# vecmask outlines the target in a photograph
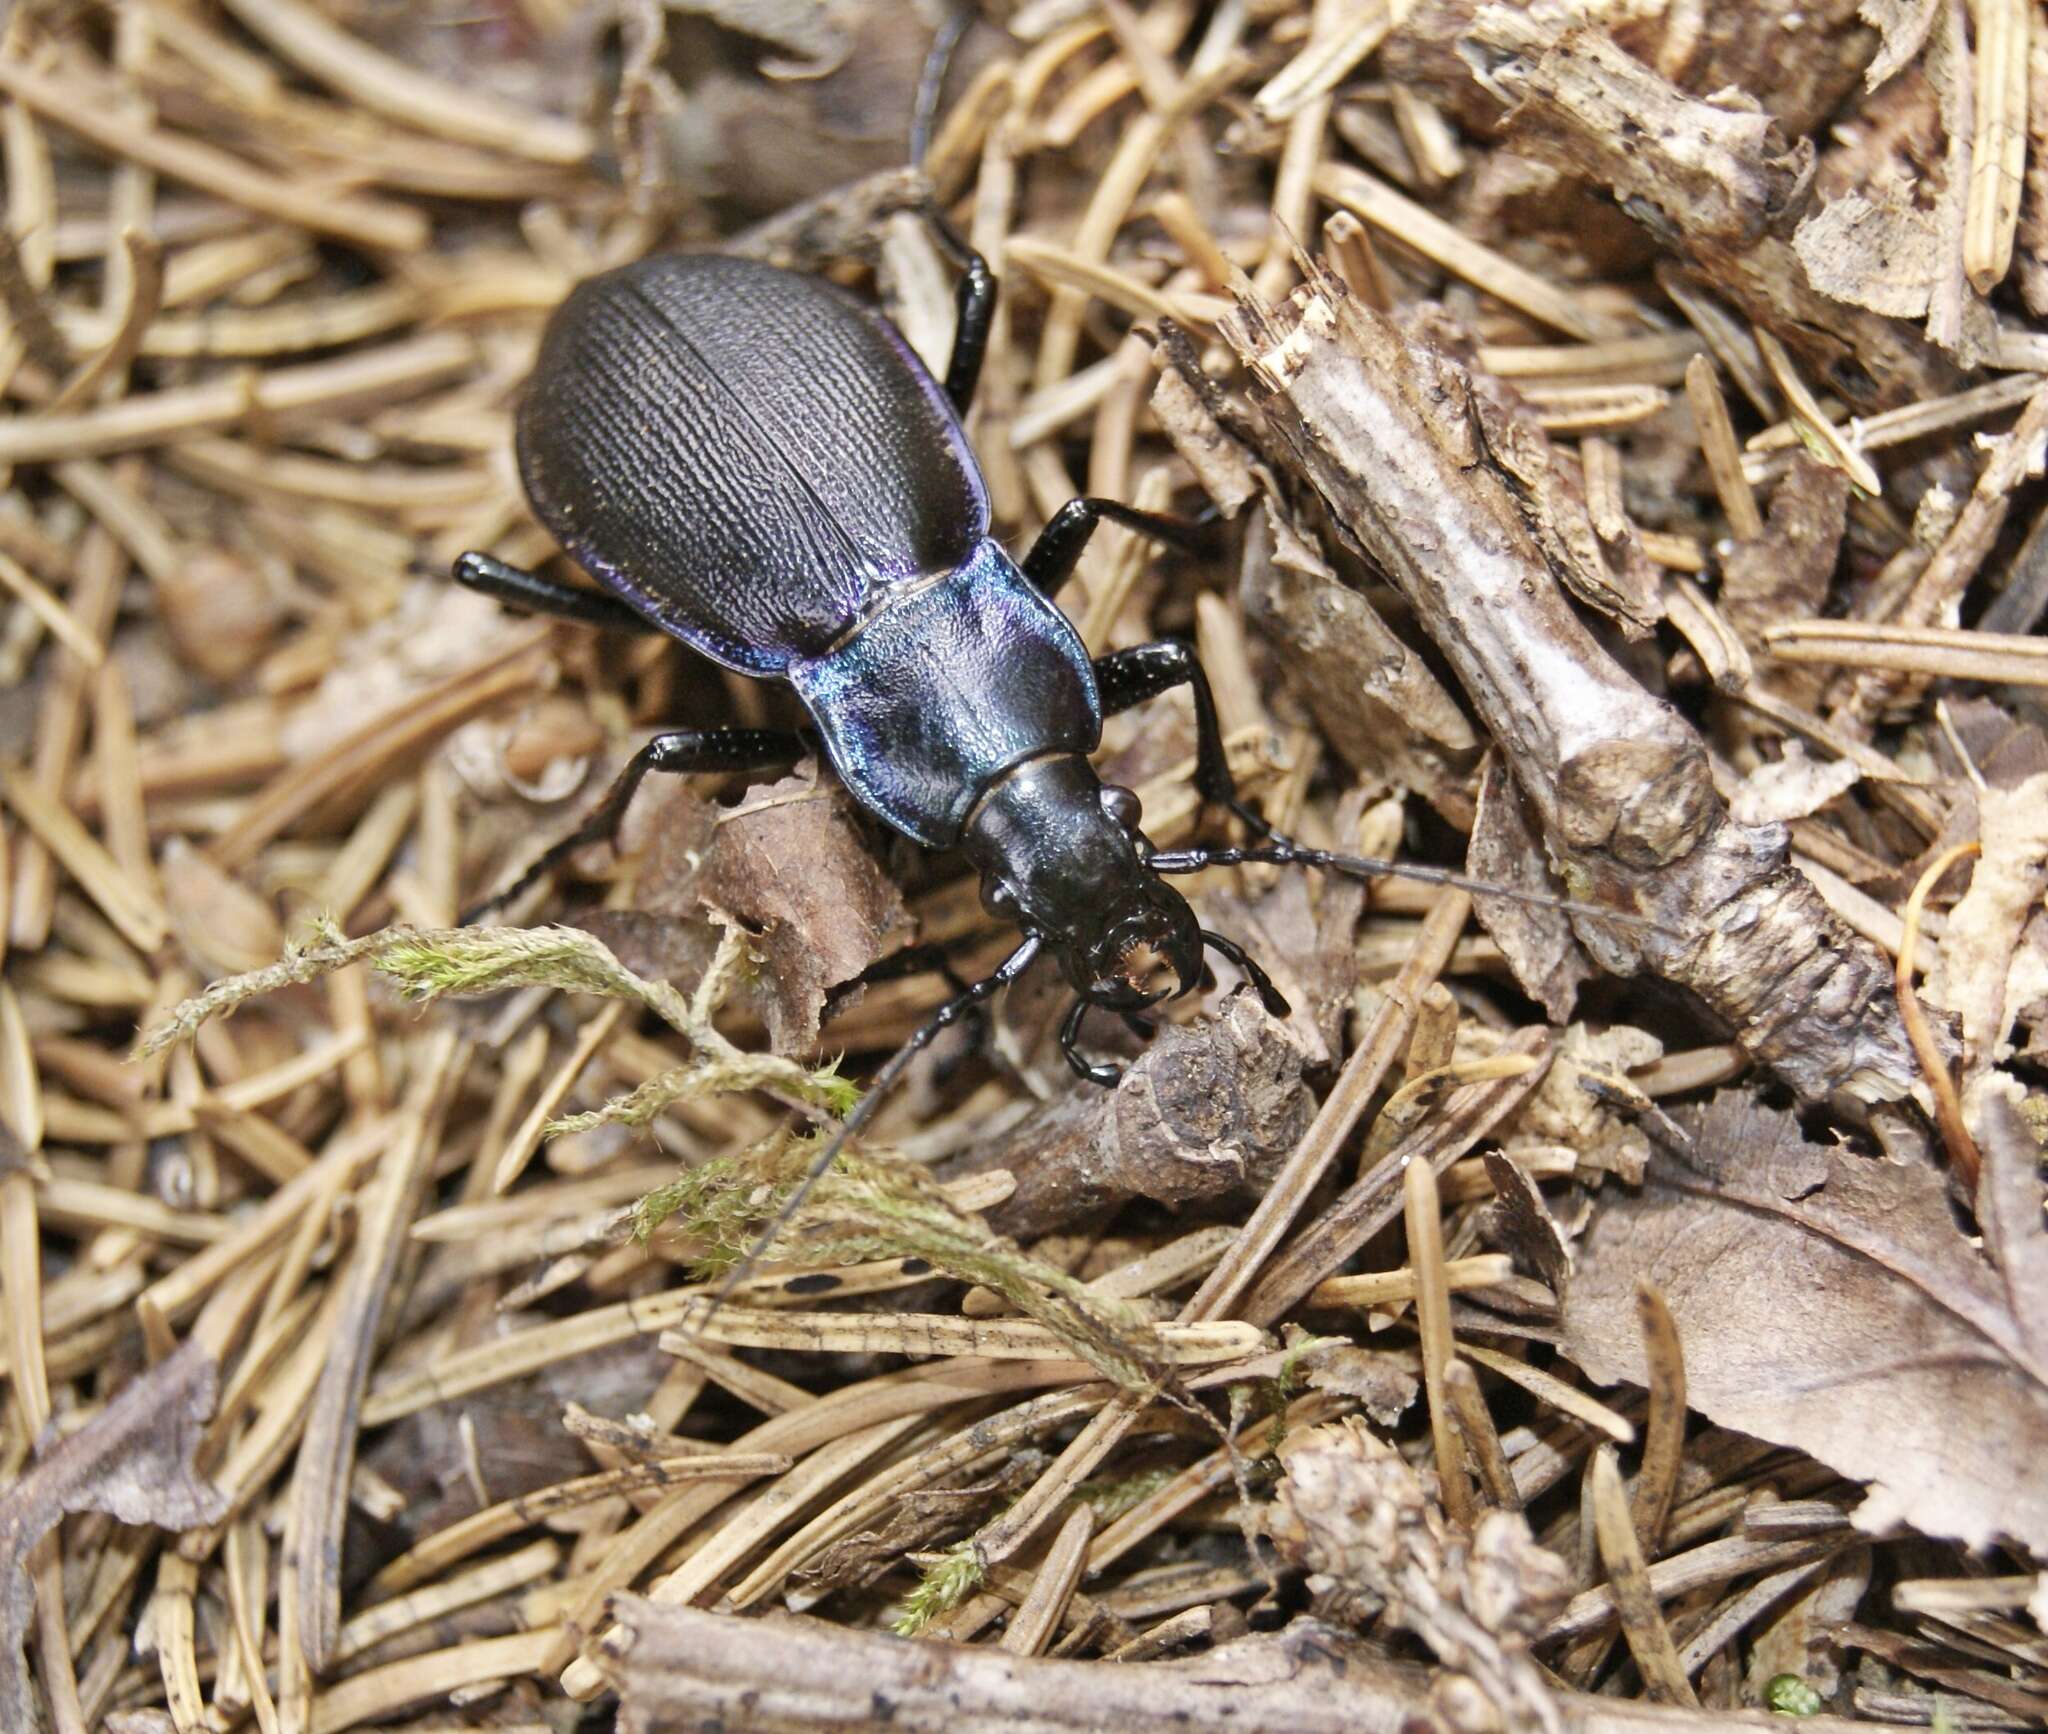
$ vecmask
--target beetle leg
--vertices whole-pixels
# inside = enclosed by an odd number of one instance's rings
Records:
[[[650,632],[662,630],[653,622],[609,595],[553,581],[479,552],[468,552],[458,557],[453,569],[456,580],[465,586],[521,611],[549,614],[611,630]]]
[[[956,413],[964,417],[972,404],[988,345],[996,306],[997,282],[983,255],[971,247],[934,203],[926,212],[938,241],[962,272],[956,288],[956,328],[944,386]]]
[[[1269,1014],[1277,1018],[1288,1017],[1291,1009],[1287,1000],[1277,989],[1262,966],[1241,947],[1223,935],[1204,929],[1201,935],[1204,944],[1230,961],[1249,981]]]
[[[1143,511],[1112,500],[1084,496],[1067,502],[1045,525],[1021,564],[1023,573],[1043,595],[1049,597],[1068,579],[1094,530],[1104,519],[1192,553],[1208,547],[1212,533],[1206,524],[1181,517]]]
[[[1086,999],[1077,999],[1061,1026],[1058,1039],[1061,1051],[1071,1070],[1084,1081],[1103,1087],[1115,1087],[1121,1076],[1121,1069],[1113,1064],[1091,1062],[1079,1052],[1077,1046],[1082,1022],[1090,1005]]]
[[[1163,640],[1110,653],[1095,660],[1094,668],[1105,714],[1115,714],[1186,683],[1193,699],[1197,731],[1196,788],[1202,798],[1238,816],[1257,836],[1272,836],[1272,827],[1238,795],[1221,734],[1214,699],[1206,674],[1190,646],[1177,641]]]
[[[654,735],[627,763],[599,803],[574,831],[547,849],[512,885],[462,915],[464,925],[511,901],[576,850],[595,841],[611,841],[639,785],[648,773],[686,774],[717,771],[756,771],[794,762],[811,750],[801,735],[791,731],[730,728],[713,730],[681,730]]]

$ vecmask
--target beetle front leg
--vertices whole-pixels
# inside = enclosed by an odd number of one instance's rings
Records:
[[[656,624],[613,597],[548,579],[478,551],[461,554],[452,571],[458,583],[521,611],[548,614],[610,630],[652,632],[661,630]]]
[[[547,849],[511,886],[484,901],[460,917],[465,925],[516,898],[575,851],[592,842],[612,840],[639,785],[649,773],[686,774],[720,771],[758,771],[793,763],[812,749],[795,731],[730,728],[713,730],[681,730],[654,735],[632,758],[615,779],[601,801],[574,831]]]
[[[1091,535],[1106,520],[1188,552],[1201,552],[1212,535],[1206,524],[1185,518],[1143,511],[1112,500],[1084,496],[1068,502],[1044,526],[1019,568],[1041,593],[1049,598],[1070,577]]]
[[[1178,641],[1162,640],[1110,653],[1095,660],[1094,669],[1105,715],[1124,711],[1177,686],[1187,684],[1193,700],[1197,732],[1196,788],[1202,798],[1235,814],[1258,836],[1273,835],[1273,827],[1239,797],[1229,766],[1213,695],[1206,674],[1191,647]]]

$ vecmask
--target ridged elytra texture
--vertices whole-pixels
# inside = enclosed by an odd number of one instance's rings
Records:
[[[552,318],[518,416],[517,447],[526,489],[540,519],[595,578],[692,646],[739,672],[768,676],[823,653],[868,613],[891,583],[957,568],[988,530],[988,502],[972,455],[945,396],[892,326],[829,284],[760,263],[716,254],[666,254],[642,260],[581,283]]]

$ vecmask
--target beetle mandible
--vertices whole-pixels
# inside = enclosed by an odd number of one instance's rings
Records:
[[[648,772],[763,771],[821,749],[853,798],[896,830],[931,848],[960,847],[980,875],[984,905],[1024,939],[993,973],[948,1000],[885,1066],[822,1160],[857,1130],[918,1050],[1049,951],[1077,996],[1059,1044],[1080,1077],[1111,1085],[1119,1073],[1079,1052],[1080,1021],[1091,1006],[1126,1015],[1200,983],[1205,946],[1234,962],[1276,1016],[1289,1008],[1257,962],[1226,937],[1207,930],[1165,876],[1249,861],[1412,877],[1623,920],[1619,913],[1482,884],[1458,874],[1306,848],[1279,834],[1237,796],[1204,670],[1186,644],[1162,640],[1092,658],[1051,599],[1104,519],[1162,541],[1187,543],[1193,525],[1103,499],[1077,498],[1055,514],[1019,563],[991,535],[988,495],[962,425],[987,345],[996,287],[987,265],[932,211],[935,233],[960,270],[955,341],[942,388],[886,318],[825,281],[723,253],[658,254],[584,280],[551,317],[516,423],[518,466],[536,516],[610,595],[558,583],[473,552],[456,562],[459,580],[513,605],[605,626],[666,631],[731,671],[793,685],[812,722],[807,732],[733,728],[658,733],[634,756],[588,819],[485,908],[508,900],[580,845],[610,835]],[[1191,689],[1198,732],[1196,790],[1246,823],[1251,845],[1153,849],[1132,791],[1101,782],[1090,762],[1105,719],[1183,683]],[[1144,964],[1164,965],[1176,985],[1151,987]]]

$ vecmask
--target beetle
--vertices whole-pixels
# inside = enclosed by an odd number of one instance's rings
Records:
[[[1058,1039],[1077,1075],[1107,1086],[1120,1074],[1079,1051],[1082,1017],[1095,1006],[1126,1016],[1199,984],[1205,947],[1235,963],[1274,1016],[1289,1008],[1262,968],[1229,938],[1206,929],[1167,877],[1249,861],[1412,877],[1623,920],[1618,913],[1481,884],[1457,874],[1310,849],[1277,832],[1237,796],[1205,671],[1186,644],[1163,640],[1092,657],[1052,598],[1102,521],[1187,546],[1193,525],[1106,499],[1077,498],[1054,515],[1019,562],[992,535],[988,494],[962,426],[987,346],[996,286],[986,263],[933,211],[934,232],[959,269],[954,347],[941,385],[885,317],[827,281],[718,252],[656,254],[583,281],[551,317],[515,424],[518,467],[535,514],[604,591],[567,586],[473,551],[459,558],[455,576],[511,605],[605,626],[663,630],[730,671],[792,685],[811,719],[806,732],[734,728],[659,732],[634,756],[587,819],[490,904],[506,902],[584,843],[609,837],[648,773],[761,772],[820,749],[852,797],[891,828],[933,849],[959,847],[978,873],[987,912],[1022,929],[1023,940],[985,980],[960,987],[883,1067],[819,1164],[854,1134],[917,1052],[1049,952],[1077,997]],[[1255,842],[1159,851],[1144,838],[1137,796],[1100,780],[1090,761],[1106,718],[1182,684],[1191,690],[1197,728],[1196,791],[1245,823]],[[933,953],[913,949],[889,973],[936,966]]]

